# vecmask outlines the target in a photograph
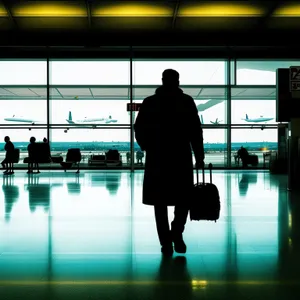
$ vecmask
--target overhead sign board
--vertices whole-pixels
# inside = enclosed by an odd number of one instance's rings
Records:
[[[141,104],[142,103],[127,103],[127,110],[128,112],[133,111],[139,111]]]
[[[291,92],[300,91],[300,66],[294,66],[290,67],[290,90]]]

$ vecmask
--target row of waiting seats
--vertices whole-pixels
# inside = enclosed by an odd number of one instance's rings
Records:
[[[33,156],[24,158],[23,162],[28,164],[32,163],[37,164],[42,164],[59,163],[65,171],[72,168],[74,164],[77,167],[77,173],[79,173],[79,164],[81,160],[81,153],[79,148],[73,148],[68,150],[65,163],[62,156],[51,156],[50,147],[48,143],[35,143],[31,145],[33,146],[32,155]],[[12,164],[19,163],[20,157],[20,149],[14,148],[14,154]]]
[[[79,173],[80,164],[82,157],[80,149],[76,148],[68,149],[65,162],[62,156],[51,156],[51,153],[49,143],[34,143],[33,146],[32,157],[28,157],[24,158],[23,163],[30,164],[30,163],[45,164],[57,163],[61,165],[65,172],[70,169],[75,165],[77,168],[77,173]],[[89,160],[89,164],[99,164],[100,161],[107,165],[113,163],[117,166],[122,165],[122,161],[120,153],[116,150],[110,150],[104,155],[92,155]],[[20,152],[19,148],[14,150],[13,164],[19,163],[20,157]]]
[[[104,154],[98,155],[91,155],[90,159],[89,157],[88,163],[89,165],[93,165],[94,164],[100,166],[100,165],[105,166],[113,165],[118,166],[122,166],[122,158],[118,150],[112,149],[110,150]]]

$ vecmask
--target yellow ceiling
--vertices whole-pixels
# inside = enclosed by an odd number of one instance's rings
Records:
[[[163,5],[153,5],[145,4],[139,3],[141,4],[122,4],[108,5],[95,7],[92,11],[92,16],[111,17],[147,17],[151,16],[160,17],[158,16],[164,17],[173,16],[173,11],[172,7],[170,7]]]
[[[87,17],[87,12],[86,7],[75,3],[69,4],[70,3],[44,2],[39,1],[35,3],[17,5],[12,8],[12,12],[13,16],[20,17]]]
[[[263,15],[266,11],[261,7],[255,6],[253,5],[239,4],[221,3],[215,4],[190,4],[184,5],[179,9],[178,14],[179,17],[238,17],[245,16],[243,17],[259,16]]]
[[[284,4],[274,12],[274,16],[287,17],[299,17],[300,15],[300,4]]]

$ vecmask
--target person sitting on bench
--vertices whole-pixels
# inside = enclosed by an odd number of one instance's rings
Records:
[[[247,150],[248,149],[245,149],[242,145],[240,149],[239,149],[237,153],[238,157],[239,158],[240,158],[242,162],[242,166],[243,168],[247,168],[248,164],[248,160],[249,154]]]
[[[27,148],[29,157],[28,170],[27,174],[28,173],[33,173],[33,168],[35,167],[37,169],[37,173],[40,173],[39,169],[39,165],[37,161],[36,160],[36,152],[35,145],[36,139],[35,137],[31,137],[30,139],[30,143]]]
[[[4,160],[1,162],[2,166],[5,170],[6,167],[6,171],[4,171],[5,176],[6,175],[9,175],[14,173],[12,169],[13,158],[14,154],[14,144],[10,141],[10,137],[9,136],[5,136],[4,140],[6,144],[5,145],[6,156]]]

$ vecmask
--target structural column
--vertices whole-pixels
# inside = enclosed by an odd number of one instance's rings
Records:
[[[51,140],[50,131],[50,97],[50,68],[49,55],[47,55],[47,137],[49,144]]]
[[[290,123],[289,124],[289,141],[288,145],[289,151],[288,174],[288,189],[291,190],[300,190],[300,119],[298,118],[296,119],[291,119]]]
[[[226,113],[225,120],[227,120],[226,134],[227,152],[227,159],[226,163],[228,168],[232,167],[231,166],[231,72],[232,74],[231,66],[231,62],[229,58],[226,63],[226,106],[225,111]]]
[[[130,150],[131,160],[130,158],[131,169],[132,173],[134,170],[134,127],[134,114],[131,108],[130,113]],[[133,50],[131,45],[130,52],[130,105],[132,108],[133,98]]]

